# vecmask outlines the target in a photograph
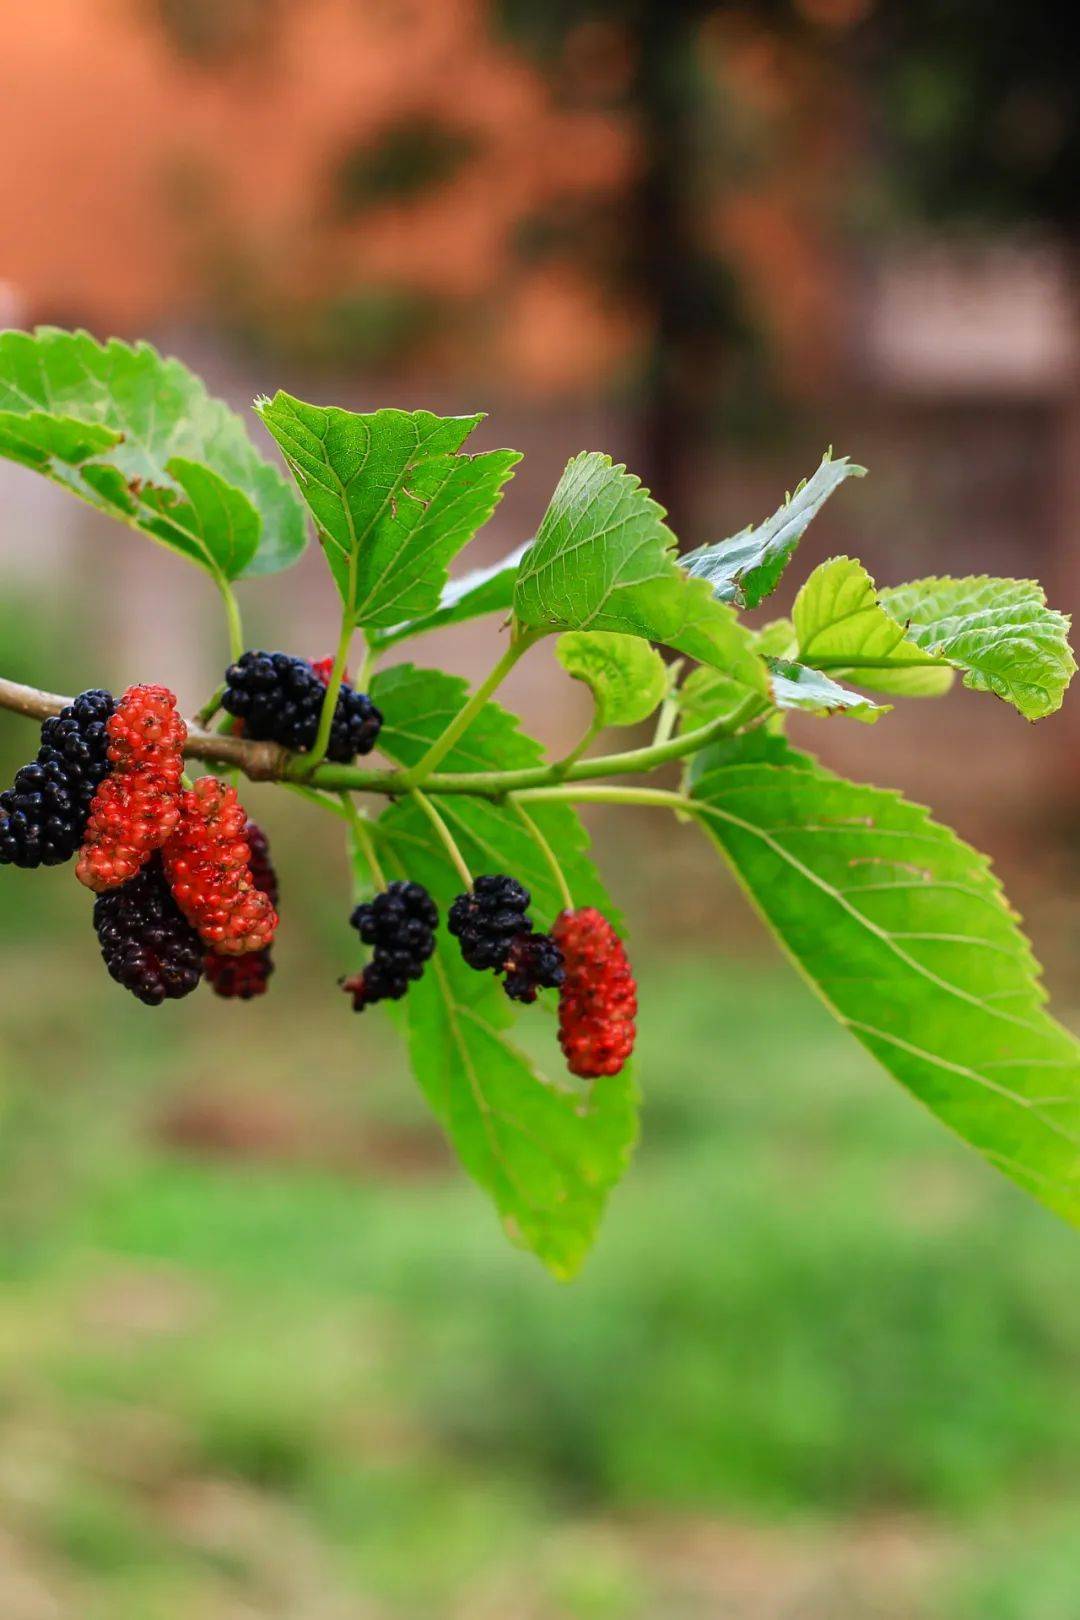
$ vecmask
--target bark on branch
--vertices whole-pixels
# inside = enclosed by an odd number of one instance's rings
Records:
[[[186,757],[238,768],[252,780],[261,781],[284,779],[290,755],[287,750],[272,742],[258,742],[207,731],[193,722],[188,722],[188,733],[184,751]],[[0,707],[33,719],[42,720],[57,713],[73,700],[69,697],[44,691],[0,677]]]

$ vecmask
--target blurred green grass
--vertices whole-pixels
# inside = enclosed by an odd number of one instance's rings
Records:
[[[251,789],[252,811],[269,815],[286,895],[278,974],[265,1004],[237,1008],[206,997],[150,1013],[106,981],[89,932],[88,899],[66,873],[0,873],[0,1234],[0,1613],[4,1620],[340,1620],[643,1620],[1073,1620],[1080,1611],[1080,1306],[1075,1235],[950,1139],[839,1030],[798,982],[756,955],[637,949],[642,989],[640,1072],[646,1099],[643,1144],[581,1280],[561,1288],[505,1241],[483,1197],[449,1164],[386,1022],[350,1016],[332,981],[352,961],[340,852],[269,789]],[[5,771],[28,750],[25,725],[3,719],[0,742]],[[7,667],[33,675],[32,634],[8,605],[3,634],[32,637]],[[699,887],[721,913],[729,890],[711,867]],[[537,1013],[531,1039],[550,1046],[551,1024]],[[652,915],[636,881],[630,911]]]

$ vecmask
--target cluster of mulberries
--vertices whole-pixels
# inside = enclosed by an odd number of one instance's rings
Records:
[[[95,897],[93,923],[107,970],[114,979],[146,1005],[157,1006],[167,999],[180,999],[197,988],[203,973],[204,945],[176,906],[164,874],[160,855],[155,853],[129,881]]]
[[[353,997],[353,1009],[357,1011],[384,999],[398,1000],[405,994],[410,983],[419,979],[434,950],[438,911],[426,889],[417,882],[399,880],[392,883],[372,900],[358,905],[350,918],[363,943],[373,947],[372,959],[359,973],[342,981],[342,988]]]
[[[76,868],[77,878],[98,894],[126,883],[175,832],[180,816],[179,797],[186,727],[176,710],[176,697],[163,686],[140,685],[127,689],[107,722],[109,771],[94,795]]]
[[[558,988],[562,982],[562,960],[558,946],[552,938],[535,930],[529,917],[530,893],[516,880],[502,873],[477,876],[470,891],[455,898],[448,916],[448,930],[457,937],[464,960],[473,969],[504,974],[504,990],[512,1000],[533,1003],[540,988]]]
[[[240,956],[269,946],[277,926],[277,915],[270,897],[255,885],[251,872],[251,848],[245,834],[246,816],[234,789],[213,776],[203,776],[181,795],[179,825],[163,850],[164,869],[178,906],[206,945],[216,954]]]
[[[322,660],[315,666],[288,653],[249,650],[226,671],[222,707],[243,724],[244,735],[256,740],[276,742],[293,751],[309,751],[314,743],[332,661]],[[344,681],[336,703],[327,750],[327,759],[344,764],[373,750],[383,718],[369,697]]]
[[[112,696],[104,690],[88,690],[43,723],[36,759],[18,770],[12,788],[0,793],[0,864],[28,868],[60,864],[70,859],[82,842],[93,797],[109,771],[107,723],[116,708]]]
[[[264,994],[274,969],[271,946],[267,945],[241,955],[222,955],[212,951],[205,954],[204,969],[207,980],[216,994],[225,999],[249,1000]],[[243,830],[250,854],[249,871],[252,885],[266,896],[276,911],[279,897],[278,879],[271,859],[267,835],[257,824],[249,820]]]
[[[116,703],[107,691],[87,691],[43,725],[37,759],[19,770],[12,788],[0,794],[0,863],[30,867],[62,863],[81,845],[75,873],[96,895],[92,921],[109,974],[147,1006],[185,997],[206,977],[219,997],[247,1000],[264,994],[273,969],[270,947],[277,927],[278,884],[264,831],[247,818],[234,789],[213,775],[182,787],[182,762],[186,731],[172,693],[160,685],[130,687]],[[447,923],[469,968],[499,975],[509,999],[532,1004],[541,989],[559,989],[559,1041],[571,1073],[586,1079],[617,1074],[631,1054],[635,1040],[636,986],[624,947],[609,921],[594,907],[562,911],[548,934],[533,927],[530,892],[508,874],[485,874],[451,903]],[[421,883],[400,879],[355,909],[350,920],[372,956],[362,970],[341,982],[357,1011],[383,1000],[400,1000],[434,953],[439,910]],[[331,661],[310,665],[286,655],[250,652],[229,669],[225,705],[252,737],[300,750],[313,742]],[[335,716],[329,757],[344,760],[371,749],[382,720],[368,698],[345,685]]]
[[[623,945],[610,922],[596,908],[588,907],[559,914],[552,931],[561,951],[566,971],[559,1002],[559,1041],[571,1073],[587,1079],[616,1073],[621,1069],[633,1050],[637,1007],[635,980]]]

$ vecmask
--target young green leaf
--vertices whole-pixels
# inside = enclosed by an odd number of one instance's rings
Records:
[[[659,654],[645,641],[633,636],[601,631],[569,631],[558,637],[555,655],[569,675],[586,683],[593,693],[598,727],[636,725],[652,714],[665,697],[668,683],[667,668]]]
[[[514,585],[519,564],[530,542],[525,542],[509,555],[489,567],[479,568],[447,583],[440,594],[438,606],[431,612],[375,633],[371,639],[377,648],[386,648],[402,640],[491,613],[509,613],[512,607]]]
[[[781,709],[796,710],[823,717],[844,713],[864,723],[873,723],[890,711],[891,705],[880,705],[863,695],[840,685],[822,672],[788,660],[770,658],[768,662],[774,703]]]
[[[905,627],[908,639],[928,654],[944,658],[963,672],[964,685],[973,690],[991,692],[1034,721],[1057,711],[1076,666],[1068,640],[1070,621],[1066,616],[1047,607],[1044,590],[1034,582],[981,576],[961,579],[929,578],[879,592],[879,601],[894,620]]]
[[[588,1087],[548,1081],[507,1035],[515,1013],[495,978],[466,968],[456,941],[440,928],[435,957],[404,1003],[411,1059],[419,1083],[469,1174],[490,1194],[511,1237],[536,1254],[557,1277],[570,1277],[580,1266],[596,1233],[606,1196],[627,1165],[637,1134],[637,1092],[629,1069]],[[536,924],[548,927],[564,902],[544,852],[510,806],[463,796],[441,798],[440,811],[472,872],[512,872],[530,891]],[[402,765],[413,764],[469,695],[467,684],[458,678],[405,665],[378,674],[371,692],[386,716],[379,746]],[[415,803],[404,799],[387,810],[378,823],[379,850],[395,868],[426,884],[444,915],[462,883],[429,821]],[[543,749],[520,730],[516,718],[489,702],[458,741],[447,762],[455,771],[527,766],[540,762]],[[531,805],[529,814],[558,857],[576,904],[592,904],[615,916],[589,857],[587,833],[570,805]],[[559,1062],[552,1023],[536,1014]]]
[[[1046,1013],[1037,964],[986,860],[919,808],[894,793],[852,784],[786,749],[787,764],[731,763],[712,769],[693,784],[705,828],[727,857],[758,910],[827,1005],[867,1049],[942,1120],[1027,1190],[1072,1221],[1080,1221],[1080,1044]]]
[[[797,595],[792,614],[798,661],[812,667],[851,677],[871,690],[910,697],[937,695],[948,689],[953,679],[952,669],[940,659],[936,660],[908,639],[904,628],[881,607],[874,582],[860,561],[840,556],[821,564],[810,574]]]
[[[97,507],[147,533],[222,579],[272,572],[292,565],[306,543],[301,507],[281,472],[258,455],[239,417],[207,393],[202,382],[175,359],[162,359],[150,345],[129,346],[115,339],[101,345],[88,334],[40,327],[34,334],[12,331],[0,335],[0,453],[46,475]]]
[[[602,454],[585,452],[570,461],[535,538],[520,564],[514,595],[515,614],[523,625],[550,630],[586,629],[627,633],[665,644],[727,672],[747,690],[767,695],[766,671],[753,650],[751,638],[729,607],[717,601],[705,581],[691,579],[676,561],[674,537],[663,521],[664,512],[634,476]]]
[[[707,580],[719,600],[744,608],[754,608],[775,590],[805,530],[828,498],[849,477],[864,477],[867,469],[851,463],[845,456],[834,460],[829,450],[813,475],[802,482],[773,516],[757,527],[748,527],[732,538],[696,549],[682,558],[683,566],[694,576]]]
[[[278,391],[274,398],[258,400],[255,408],[282,451],[315,518],[328,562],[349,617],[366,628],[393,629],[408,620],[438,611],[450,561],[489,518],[520,455],[509,449],[469,455],[460,450],[483,416],[441,418],[425,411],[382,410],[364,414],[311,405]]]

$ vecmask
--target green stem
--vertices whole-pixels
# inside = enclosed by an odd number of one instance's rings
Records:
[[[949,659],[932,657],[921,659],[901,659],[886,657],[872,658],[830,656],[816,657],[804,653],[799,660],[809,666],[823,671],[832,670],[892,670],[902,672],[925,668],[955,668]]]
[[[473,880],[471,873],[450,831],[442,817],[424,793],[414,788],[409,796],[416,802],[435,830],[457,872],[464,882],[466,889],[471,889]]]
[[[507,771],[432,774],[424,784],[430,792],[443,795],[462,794],[498,799],[509,793],[555,783],[600,779],[608,776],[647,773],[666,763],[689,756],[715,740],[728,736],[769,710],[768,699],[751,692],[735,712],[664,742],[617,754],[581,759],[567,768],[557,764]],[[334,763],[321,765],[311,776],[311,785],[337,790],[346,789],[396,795],[408,793],[412,784],[412,774],[398,770],[374,771]],[[296,757],[287,770],[291,780],[306,780],[305,756]]]
[[[365,636],[365,652],[362,664],[356,680],[356,690],[364,692],[368,692],[373,671],[373,667],[380,649],[370,636]]]
[[[208,727],[221,708],[222,700],[226,690],[225,683],[222,683],[215,691],[207,702],[197,713],[195,717],[197,724],[203,728]]]
[[[407,774],[408,783],[414,787],[422,786],[434,772],[437,766],[467,729],[482,708],[522,656],[545,632],[535,630],[514,633],[505,652],[486,678],[423,757]]]
[[[685,659],[678,659],[669,666],[668,671],[669,686],[667,694],[660,707],[653,739],[653,746],[663,745],[671,738],[680,709],[678,694],[678,683],[685,663]]]
[[[594,719],[577,745],[570,752],[557,762],[556,768],[562,771],[569,770],[584,754],[595,738],[603,728],[602,722],[599,716],[594,716]]]
[[[516,798],[530,802],[568,802],[652,806],[699,814],[703,807],[696,801],[681,793],[660,789],[632,788],[598,785],[584,785],[580,787],[554,786],[523,790]]]
[[[320,792],[298,783],[288,782],[283,782],[279,784],[288,791],[302,798],[319,808],[341,819],[349,819],[348,813],[341,805]]]
[[[387,880],[376,853],[368,825],[349,794],[343,792],[340,796],[345,815],[350,825],[351,834],[363,858],[367,863],[377,887],[381,890],[387,889]]]
[[[530,834],[546,860],[562,898],[564,909],[571,911],[575,908],[565,873],[550,844],[533,818],[529,815],[524,806],[517,797],[510,795],[508,802]]]
[[[320,713],[317,731],[312,749],[304,758],[306,769],[303,774],[310,775],[325,758],[338,699],[342,686],[345,668],[354,628],[350,615],[345,612],[342,619],[341,631]]]
[[[230,652],[230,662],[236,662],[244,651],[244,636],[240,606],[235,594],[229,582],[223,576],[219,576],[216,581],[224,606],[226,614]]]

